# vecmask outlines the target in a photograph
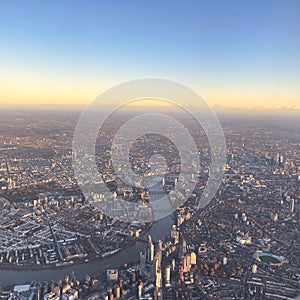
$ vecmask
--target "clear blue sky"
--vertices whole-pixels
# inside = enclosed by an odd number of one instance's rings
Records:
[[[198,91],[213,104],[230,105],[246,104],[257,105],[265,101],[266,105],[274,102],[277,105],[300,105],[300,0],[257,0],[245,1],[241,0],[173,1],[0,1],[0,61],[1,65],[0,78],[4,84],[0,92],[0,102],[31,103],[73,103],[84,103],[90,100],[105,88],[126,80],[145,77],[161,77],[182,81]]]

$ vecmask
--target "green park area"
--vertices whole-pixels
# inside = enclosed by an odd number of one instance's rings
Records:
[[[280,260],[273,256],[269,255],[262,255],[260,256],[259,257],[260,261],[267,264],[279,264],[280,262]]]

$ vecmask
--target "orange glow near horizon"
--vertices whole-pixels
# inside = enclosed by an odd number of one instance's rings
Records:
[[[60,80],[43,80],[29,77],[25,79],[16,77],[15,79],[9,78],[4,79],[0,88],[0,106],[7,105],[18,105],[22,106],[31,105],[51,105],[84,106],[88,104],[100,94],[107,89],[115,85],[106,83],[101,86],[95,80],[90,82],[88,80],[84,81],[78,79]],[[300,109],[300,91],[292,90],[287,91],[282,88],[274,88],[274,91],[270,88],[256,88],[251,87],[248,92],[245,87],[234,87],[226,88],[222,87],[216,88],[208,87],[210,88],[189,86],[193,89],[212,106],[248,108],[260,107],[266,109],[283,108],[281,107]],[[159,101],[154,102],[145,99],[142,106],[164,106],[169,104]]]

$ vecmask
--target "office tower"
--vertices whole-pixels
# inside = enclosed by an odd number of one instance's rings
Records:
[[[159,244],[158,242],[159,246],[159,251],[162,251],[163,246],[162,241],[163,240],[159,240]]]
[[[155,253],[154,242],[153,244],[152,239],[150,235],[149,234],[148,241],[149,246],[148,253],[148,260],[149,262],[153,262],[154,260],[154,251]]]
[[[183,272],[185,273],[190,271],[191,263],[191,255],[186,255],[183,260]]]
[[[162,247],[162,242],[163,241],[159,240],[158,251],[156,254],[156,260],[158,260],[159,269],[160,267],[161,269],[162,259],[162,251],[163,245]]]
[[[114,288],[114,292],[115,296],[117,299],[121,297],[121,293],[120,288],[117,284]]]
[[[183,237],[182,244],[182,255],[185,255],[187,252],[187,244],[184,238]]]
[[[174,259],[172,259],[172,271],[174,271],[176,266],[176,260]]]
[[[290,201],[292,201],[290,203],[291,213],[294,213],[295,207],[295,199],[292,198]]]
[[[169,264],[165,269],[165,286],[167,287],[171,286],[171,267]]]
[[[162,288],[162,278],[161,269],[159,268],[156,273],[156,280],[155,278],[156,282],[156,287],[158,288]]]
[[[143,252],[145,251],[141,251],[140,254],[140,270],[144,270],[146,265],[146,253]]]
[[[255,263],[252,267],[252,273],[254,273],[254,275],[257,271],[257,266]]]
[[[134,269],[131,273],[131,283],[135,283],[136,281],[136,272]]]
[[[196,265],[197,263],[197,257],[195,253],[193,251],[191,254],[191,265]]]
[[[177,235],[178,234],[176,225],[173,225],[171,231],[171,238],[174,238],[175,239]]]
[[[142,281],[141,281],[138,287],[138,298],[141,298],[142,297],[143,289],[144,286]]]
[[[284,162],[284,156],[282,155],[281,154],[279,160],[280,164],[283,164]]]
[[[118,270],[116,269],[108,269],[107,272],[107,280],[109,281],[118,280]]]

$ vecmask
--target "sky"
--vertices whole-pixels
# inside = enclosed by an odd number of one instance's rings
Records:
[[[86,1],[0,1],[0,105],[85,105],[106,89],[128,80],[151,77],[168,79],[180,82],[195,90],[211,105],[230,107],[300,107],[300,0],[255,0],[247,1],[235,0],[183,1],[171,0]]]

